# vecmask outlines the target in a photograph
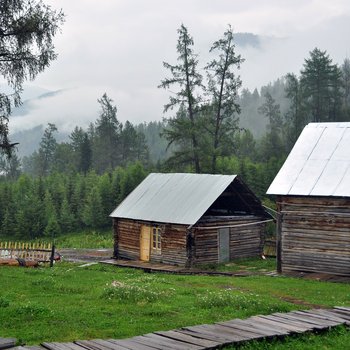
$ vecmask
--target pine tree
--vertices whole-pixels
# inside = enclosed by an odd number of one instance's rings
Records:
[[[171,76],[161,81],[160,88],[169,89],[176,85],[179,89],[174,96],[170,96],[169,103],[165,105],[164,110],[166,112],[177,106],[181,108],[181,113],[174,118],[168,120],[168,126],[163,133],[169,144],[176,142],[179,146],[174,155],[173,159],[178,158],[180,163],[185,162],[192,164],[196,173],[201,173],[199,152],[200,154],[199,140],[201,134],[198,123],[201,99],[197,93],[198,90],[202,88],[202,76],[197,70],[198,62],[197,56],[193,51],[194,42],[183,23],[178,31],[179,36],[177,45],[178,59],[178,65],[172,65],[163,61],[164,67],[170,71]]]
[[[68,202],[67,198],[64,198],[61,208],[59,218],[59,226],[64,233],[71,232],[76,228],[76,220]]]
[[[120,164],[120,137],[122,125],[117,118],[117,107],[113,105],[113,100],[108,97],[106,93],[98,101],[101,108],[100,116],[96,123],[93,134],[91,138],[93,142],[93,162],[94,168],[99,174],[109,169],[113,169]]]
[[[9,95],[0,92],[0,149],[9,155],[14,144],[11,144],[8,137],[8,122],[13,106],[19,106],[21,102],[20,95],[24,81],[28,79],[33,80],[40,72],[44,71],[57,56],[54,50],[53,39],[62,24],[64,20],[64,14],[51,9],[51,7],[38,0],[24,0],[8,1],[0,1],[0,46],[1,50],[0,59],[0,74],[7,82],[14,92]]]
[[[214,42],[209,52],[218,52],[218,58],[213,59],[206,68],[209,81],[207,91],[210,101],[208,117],[205,121],[207,132],[209,130],[211,146],[211,172],[216,174],[216,161],[218,156],[224,154],[224,146],[230,144],[233,146],[234,135],[238,129],[238,118],[237,116],[240,112],[240,107],[238,103],[238,91],[242,84],[240,77],[235,75],[234,68],[239,69],[241,64],[244,60],[235,52],[234,37],[232,29],[230,25],[222,38]]]
[[[322,51],[317,48],[310,52],[310,58],[306,59],[301,74],[301,82],[305,98],[309,107],[313,122],[318,122],[337,121],[340,113],[340,105],[338,99],[340,96],[340,84],[341,75],[340,70],[336,64],[333,64],[331,59],[326,51]]]
[[[266,91],[265,96],[265,102],[260,106],[258,110],[260,114],[264,115],[268,120],[268,130],[265,136],[261,141],[261,145],[262,157],[266,159],[270,159],[272,157],[279,157],[284,156],[285,152],[282,136],[283,124],[282,115],[281,117],[280,107],[272,97],[270,93]]]
[[[287,74],[286,79],[286,96],[290,102],[290,106],[286,114],[286,118],[287,148],[288,152],[292,148],[304,127],[308,122],[307,112],[307,108],[305,105],[304,95],[302,85],[299,80],[295,74]]]
[[[105,213],[103,210],[102,199],[97,186],[93,186],[86,200],[85,206],[83,212],[82,218],[85,225],[90,228],[100,228],[106,226],[109,222],[108,217],[109,213]]]
[[[44,132],[44,134],[41,140],[40,145],[38,152],[38,157],[37,161],[38,163],[38,176],[44,176],[48,175],[51,171],[53,167],[54,163],[54,157],[57,147],[57,142],[53,134],[58,131],[55,125],[49,122],[48,125]]]

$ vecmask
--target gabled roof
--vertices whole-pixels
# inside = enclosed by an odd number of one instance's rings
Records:
[[[200,219],[214,202],[236,178],[236,175],[218,175],[174,173],[168,174],[152,173],[112,212],[110,216],[116,218],[124,218],[147,221],[193,225]]]
[[[284,164],[268,189],[267,194],[282,195],[325,196],[335,196],[350,197],[350,123],[311,123],[306,126],[302,132]]]

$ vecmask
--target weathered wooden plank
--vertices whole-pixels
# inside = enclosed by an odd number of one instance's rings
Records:
[[[340,310],[348,313],[349,315],[350,313],[350,307],[334,307],[335,310]]]
[[[205,347],[196,344],[188,343],[178,339],[174,339],[157,334],[153,333],[150,333],[145,335],[145,337],[149,338],[158,343],[166,346],[169,347],[182,349],[195,350],[205,349]]]
[[[288,335],[290,332],[285,329],[278,326],[272,325],[267,322],[266,321],[266,320],[256,317],[250,317],[249,319],[245,320],[246,323],[251,325],[259,329],[268,331],[275,332],[276,335]]]
[[[329,311],[338,315],[338,316],[346,320],[350,321],[350,317],[348,313],[341,310],[335,309]]]
[[[0,349],[5,349],[13,347],[16,345],[17,339],[15,338],[0,338]]]
[[[53,342],[47,343],[49,342],[45,342],[41,344],[44,347],[50,350],[84,350],[84,347],[81,346],[72,342],[67,342],[63,343],[57,342]]]
[[[228,324],[228,322],[219,322],[215,324],[217,324],[227,328],[229,331],[229,332],[242,338],[242,341],[253,339],[257,339],[261,338],[261,334],[258,334],[246,331],[245,330],[236,328],[234,325]]]
[[[183,346],[177,342],[167,339],[161,340],[163,339],[156,339],[155,337],[151,337],[150,334],[146,334],[148,335],[139,336],[131,338],[134,341],[138,343],[143,344],[147,346],[153,347],[157,349],[163,349],[178,350],[182,350]]]
[[[108,341],[120,347],[121,346],[124,348],[135,350],[153,350],[156,348],[149,346],[147,346],[143,344],[141,344],[131,339],[127,339],[115,340],[111,339]]]
[[[14,346],[16,347],[12,347],[9,349],[14,350],[46,350],[45,348],[38,346]]]
[[[329,310],[317,310],[313,309],[315,310],[310,310],[302,311],[302,312],[313,315],[315,317],[319,317],[325,319],[326,319],[341,323],[349,324],[350,322],[336,314],[328,311]]]
[[[303,314],[295,312],[294,312],[290,314],[297,317],[297,318],[301,318],[303,320],[310,321],[308,322],[313,323],[317,325],[323,326],[326,328],[327,328],[339,325],[339,322],[337,322],[330,320],[326,320],[318,318],[312,315]]]
[[[220,343],[220,344],[225,345],[231,344],[232,342],[230,339],[223,335],[218,334],[213,331],[208,331],[210,330],[204,329],[200,330],[195,328],[189,327],[185,327],[187,328],[182,328],[178,331],[185,334],[191,335],[191,336],[209,340]]]
[[[300,323],[301,325],[306,324],[304,325],[309,325],[310,329],[323,329],[327,328],[327,327],[318,323],[311,321],[313,320],[303,318],[301,317],[294,316],[288,313],[289,314],[281,314],[280,317],[288,320],[289,321],[293,321],[296,323]]]
[[[306,323],[302,323],[294,321],[295,320],[286,319],[282,317],[280,317],[278,313],[277,313],[263,317],[285,324],[290,325],[296,328],[301,332],[312,330],[312,326],[310,324]]]
[[[279,329],[284,330],[289,333],[300,333],[304,332],[300,330],[300,328],[294,326],[289,324],[285,324],[272,319],[267,317],[268,316],[261,315],[260,316],[256,316],[253,318],[263,320],[266,324],[270,324],[272,327],[276,327]]]
[[[173,330],[175,331],[165,331],[155,332],[155,334],[157,334],[176,340],[180,340],[184,342],[201,346],[205,347],[207,349],[213,349],[220,345],[220,343],[205,339],[198,338]]]
[[[257,327],[251,324],[248,320],[243,320],[237,319],[232,322],[230,322],[231,327],[233,327],[247,331],[252,333],[259,334],[264,337],[276,336],[276,332],[274,332],[269,329],[262,329],[262,327]]]
[[[81,340],[74,342],[77,344],[84,347],[85,348],[91,350],[124,350],[129,348],[125,347],[124,347],[120,344],[116,344],[107,340],[97,339],[93,339],[95,340]]]
[[[212,332],[216,334],[224,335],[228,339],[235,342],[240,342],[244,340],[247,340],[247,337],[234,331],[230,328],[222,325],[218,323],[217,323],[213,325],[204,325],[204,330]],[[202,327],[200,330],[202,331]]]
[[[319,320],[328,324],[333,323],[332,326],[340,325],[340,324],[344,323],[344,320],[339,319],[341,318],[336,319],[333,317],[328,317],[326,312],[317,313],[314,309],[313,312],[301,311],[296,311],[292,313],[294,314],[304,316],[311,317],[315,319]]]

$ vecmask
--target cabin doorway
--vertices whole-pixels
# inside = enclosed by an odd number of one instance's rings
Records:
[[[230,232],[229,228],[222,228],[218,230],[218,262],[221,263],[229,262],[230,260]]]
[[[140,240],[140,260],[143,261],[149,261],[150,259],[151,238],[151,226],[146,225],[142,225],[141,227]]]

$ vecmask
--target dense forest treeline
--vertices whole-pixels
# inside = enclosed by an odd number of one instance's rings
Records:
[[[16,181],[6,182],[0,182],[0,229],[2,234],[8,237],[31,239],[43,237],[51,238],[62,232],[70,232],[86,228],[103,228],[111,225],[109,215],[115,207],[127,195],[146,177],[146,171],[139,162],[124,168],[118,167],[111,172],[107,172],[102,175],[97,175],[93,170],[86,174],[76,173],[53,173],[44,177],[33,177],[26,174],[21,174]]]
[[[241,82],[237,71],[244,60],[236,54],[231,26],[209,50],[217,55],[203,69],[199,68],[193,40],[186,27],[181,26],[179,30],[177,65],[163,63],[170,76],[161,81],[160,87],[172,91],[165,109],[173,115],[160,121],[135,125],[129,122],[121,123],[117,117],[117,109],[112,99],[105,94],[98,100],[100,112],[96,120],[85,130],[77,125],[65,142],[57,142],[58,129],[54,124],[48,124],[42,136],[38,150],[21,160],[15,153],[10,159],[3,157],[0,163],[0,229],[2,234],[24,238],[47,237],[84,228],[102,228],[111,224],[108,215],[149,172],[197,172],[231,174],[239,174],[243,179],[260,198],[264,198],[267,188],[280,168],[303,128],[308,122],[327,122],[350,121],[350,60],[346,58],[341,66],[334,64],[326,51],[315,48],[306,59],[299,75],[289,74],[273,83],[252,92],[244,88],[240,93]]]

